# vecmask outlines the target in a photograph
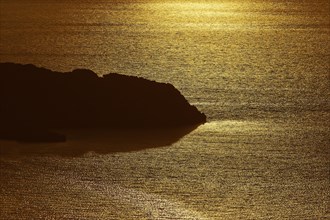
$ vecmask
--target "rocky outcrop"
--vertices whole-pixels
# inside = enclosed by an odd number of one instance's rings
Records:
[[[19,130],[18,135],[24,131],[88,128],[121,128],[119,129],[164,128],[203,124],[206,120],[206,116],[191,105],[187,101],[171,84],[159,83],[141,78],[116,74],[112,73],[99,77],[91,70],[80,69],[65,73],[56,72],[29,64],[27,65],[8,63],[0,63],[0,139],[20,139],[12,134]],[[58,134],[54,140],[64,140]],[[39,138],[34,134],[35,139]]]

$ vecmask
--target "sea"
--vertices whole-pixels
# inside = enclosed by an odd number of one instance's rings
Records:
[[[174,141],[136,149],[133,141],[129,143],[134,151],[101,152],[93,149],[106,148],[115,145],[105,132],[71,131],[66,143],[23,143],[0,141],[1,148],[11,149],[0,154],[0,219],[148,219],[152,220],[181,219],[330,219],[330,1],[326,0],[158,0],[0,0],[0,62],[30,63],[56,71],[68,72],[78,68],[89,68],[101,76],[108,73],[120,73],[173,84],[188,100],[207,116],[207,122]],[[73,147],[87,149],[79,155],[64,155],[52,149]],[[39,149],[28,154],[28,149]]]

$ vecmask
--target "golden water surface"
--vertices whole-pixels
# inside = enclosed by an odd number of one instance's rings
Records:
[[[0,155],[1,188],[0,193],[0,219],[314,219],[329,218],[329,169],[330,165],[329,156],[330,87],[329,0],[312,1],[242,0],[208,1],[156,1],[74,0],[70,1],[40,0],[1,0],[0,5],[0,62],[31,63],[58,71],[67,71],[77,68],[89,68],[100,74],[111,72],[140,76],[154,80],[171,83],[183,93],[188,100],[207,115],[208,122],[176,142],[138,151],[103,153],[96,150],[114,146],[112,139],[102,132],[73,132],[66,143],[50,144],[26,144],[0,141],[1,148],[8,149]],[[88,151],[74,156],[63,155],[54,149],[76,149],[80,147]],[[28,149],[38,149],[27,154]]]

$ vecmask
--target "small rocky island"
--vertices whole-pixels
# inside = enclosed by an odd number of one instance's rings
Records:
[[[109,128],[114,129],[149,129],[168,128],[184,126],[198,125],[206,122],[206,116],[197,110],[195,106],[190,105],[180,92],[170,84],[156,82],[137,77],[121,75],[112,73],[99,77],[92,70],[80,69],[63,73],[37,67],[30,64],[26,65],[10,63],[0,63],[0,139],[23,141],[65,141],[65,136],[54,131],[65,129]]]

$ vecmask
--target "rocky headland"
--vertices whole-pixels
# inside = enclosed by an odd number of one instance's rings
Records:
[[[121,75],[112,73],[100,77],[91,70],[79,69],[64,73],[52,71],[44,68],[40,68],[30,64],[26,65],[10,63],[0,63],[0,139],[23,141],[65,141],[65,136],[52,131],[64,129],[79,129],[100,128],[123,129],[157,129],[199,125],[206,122],[206,116],[194,106],[190,105],[180,92],[171,84],[160,83],[137,77]]]

